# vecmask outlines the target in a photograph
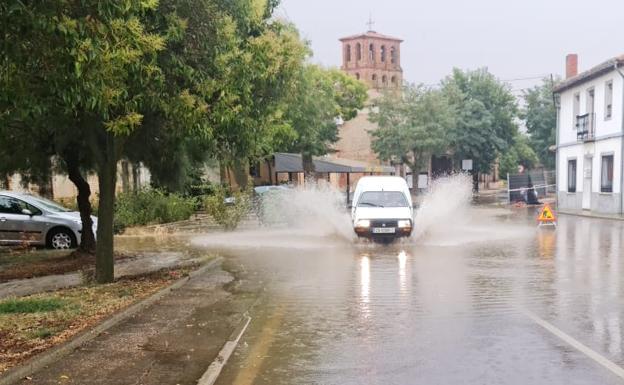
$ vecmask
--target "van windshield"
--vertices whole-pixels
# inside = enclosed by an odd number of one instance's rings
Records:
[[[364,192],[360,198],[357,207],[408,207],[408,203],[406,197],[402,192],[396,191],[367,191],[369,192]]]

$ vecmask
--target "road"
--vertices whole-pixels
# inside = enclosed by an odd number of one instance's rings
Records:
[[[218,381],[218,385],[305,384],[550,384],[624,384],[623,322],[624,312],[624,222],[562,216],[556,229],[535,229],[533,210],[490,210],[474,213],[460,226],[448,220],[420,239],[388,245],[378,245],[297,234],[270,231],[218,237],[202,236],[195,243],[217,249],[227,257],[226,267],[240,277],[240,285],[263,286],[263,293],[251,311],[252,323]]]

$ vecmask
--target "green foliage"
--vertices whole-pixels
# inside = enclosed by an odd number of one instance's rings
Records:
[[[340,117],[344,120],[352,119],[363,106],[366,99],[366,88],[361,82],[337,70],[328,70],[315,65],[308,64],[301,68],[295,83],[295,91],[286,111],[285,117],[290,123],[294,129],[296,134],[293,141],[287,146],[288,151],[300,153],[306,156],[323,155],[327,153],[330,145],[338,140],[338,132],[336,119]]]
[[[514,139],[513,145],[500,157],[499,171],[501,178],[506,179],[507,174],[517,174],[519,166],[523,166],[527,170],[534,168],[539,162],[538,156],[534,152],[529,143],[529,138],[523,134],[518,134]]]
[[[558,80],[547,79],[543,80],[542,84],[526,91],[524,95],[526,106],[521,112],[522,117],[526,123],[527,130],[530,136],[530,145],[539,158],[539,160],[544,167],[550,169],[554,169],[555,165],[555,153],[548,148],[556,144],[556,111],[553,98],[553,86]]]
[[[511,146],[518,131],[515,121],[517,114],[517,107],[515,99],[506,85],[498,81],[494,76],[484,69],[472,71],[463,71],[456,69],[442,83],[442,89],[455,111],[455,124],[449,132],[450,145],[457,163],[463,159],[472,159],[474,170],[479,173],[486,173],[491,171],[491,167],[499,155],[505,152]]]
[[[241,191],[230,194],[228,189],[222,187],[216,188],[214,194],[205,198],[204,202],[204,206],[206,210],[218,224],[224,227],[228,232],[236,229],[242,219],[244,219],[250,212],[252,204],[253,191],[251,187],[246,190]],[[226,198],[234,198],[232,202],[226,202]]]
[[[160,190],[154,189],[146,189],[138,192],[126,193],[120,194],[116,200],[114,220],[116,232],[122,231],[125,227],[153,224],[159,224],[173,222],[188,219],[197,210],[197,200],[194,198],[188,198],[175,194],[167,194]]]
[[[30,313],[48,312],[60,309],[65,305],[64,301],[54,298],[32,299],[25,298],[27,299],[10,299],[0,302],[0,314]]]
[[[448,147],[447,132],[452,128],[455,118],[446,98],[440,91],[427,89],[422,86],[416,86],[410,85],[405,88],[402,93],[392,92],[386,94],[377,101],[378,111],[371,113],[370,120],[378,124],[379,129],[372,133],[373,139],[372,147],[382,160],[402,161],[416,171],[427,165],[426,161],[432,155],[437,155],[446,151]]]

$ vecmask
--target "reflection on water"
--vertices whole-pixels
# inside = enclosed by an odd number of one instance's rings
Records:
[[[406,269],[407,263],[407,255],[404,251],[400,251],[397,257],[399,265],[399,290],[401,295],[404,296],[407,291],[407,285],[406,287],[407,277]]]
[[[370,259],[367,255],[363,255],[360,260],[360,300],[361,314],[364,318],[368,318],[370,315],[370,309],[369,305],[370,299]]]

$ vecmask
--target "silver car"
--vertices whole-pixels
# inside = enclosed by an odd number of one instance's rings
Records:
[[[82,225],[79,212],[69,210],[52,201],[31,194],[6,191],[0,191],[0,245],[18,245],[23,244],[44,246],[56,249],[66,249],[78,247],[81,237]],[[97,218],[93,217],[93,231],[96,232]]]

